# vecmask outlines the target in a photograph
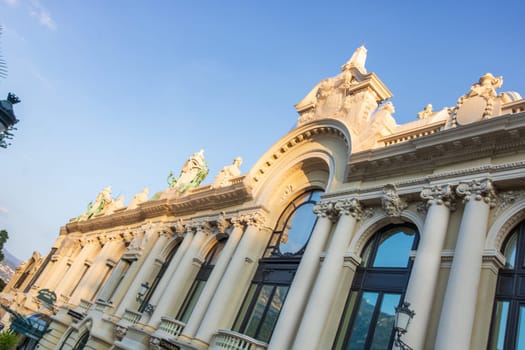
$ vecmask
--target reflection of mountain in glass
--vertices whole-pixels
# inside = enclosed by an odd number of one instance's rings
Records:
[[[369,329],[371,330],[375,327],[370,327],[369,323],[374,313],[375,305],[363,300],[360,307],[356,320],[366,320],[369,322],[358,322],[354,325],[350,343],[348,345],[347,350],[363,350],[365,345],[366,340]],[[394,323],[395,316],[384,312],[380,312],[376,323],[371,350],[387,350],[390,342]]]

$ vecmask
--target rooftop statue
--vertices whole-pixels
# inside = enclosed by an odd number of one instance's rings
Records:
[[[217,187],[221,187],[225,186],[229,184],[229,180],[240,175],[240,166],[242,163],[242,157],[236,157],[231,165],[224,166],[217,175],[214,180],[212,187],[216,188]]]
[[[128,209],[133,209],[137,207],[138,205],[147,201],[148,201],[149,188],[145,187],[142,192],[135,195],[130,203],[128,207]]]
[[[93,216],[102,213],[104,209],[108,207],[113,200],[111,197],[111,186],[108,186],[101,191],[97,196],[94,203],[90,202],[87,207],[87,211],[79,216],[73,221],[80,221],[89,219]]]
[[[205,152],[202,148],[199,152],[193,154],[184,164],[178,178],[174,176],[172,171],[168,176],[167,180],[169,187],[181,193],[190,188],[198,187],[205,178],[209,171],[207,162],[205,162],[203,153]]]

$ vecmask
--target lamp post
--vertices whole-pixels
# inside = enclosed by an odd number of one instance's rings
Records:
[[[411,320],[414,316],[415,312],[409,308],[410,303],[404,301],[401,305],[395,308],[396,313],[395,318],[395,323],[394,328],[396,333],[396,337],[394,343],[397,347],[403,350],[414,350],[401,340],[401,336],[407,332],[409,324]]]
[[[137,294],[136,299],[137,302],[142,303],[143,299],[150,287],[148,282],[144,282],[146,283],[142,283],[140,288]]]
[[[0,132],[3,132],[16,124],[18,121],[15,116],[13,108],[13,105],[20,102],[20,99],[16,95],[12,93],[8,93],[7,100],[0,100]]]

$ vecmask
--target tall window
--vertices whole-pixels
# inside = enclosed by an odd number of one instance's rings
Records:
[[[523,287],[525,284],[525,221],[517,226],[509,236],[504,245],[503,253],[506,259],[506,264],[499,272],[494,306],[493,311],[491,331],[489,341],[488,349],[495,350],[525,349],[525,288]]]
[[[166,270],[174,256],[178,248],[178,245],[172,249],[169,253],[164,262],[161,266],[156,276],[152,283],[139,307],[138,312],[144,312],[158,284],[162,278]]]
[[[82,350],[85,348],[89,338],[90,333],[86,331],[80,338],[77,342],[73,348],[73,350]]]
[[[205,260],[198,273],[193,283],[177,316],[177,320],[186,323],[188,320],[200,296],[223,248],[226,241],[226,238],[224,240],[217,242],[213,248],[208,253]]]
[[[356,271],[351,289],[341,319],[337,335],[333,346],[334,350],[344,349],[349,350],[372,349],[382,350],[391,348],[393,341],[395,309],[400,303],[405,292],[409,277],[412,262],[409,257],[410,251],[415,249],[417,245],[417,231],[411,224],[387,226],[372,237],[365,247],[361,256],[362,262]]]
[[[309,191],[294,199],[282,213],[272,234],[263,257],[259,262],[258,268],[233,327],[233,330],[262,341],[269,342],[281,309],[307,243],[315,225],[317,218],[313,212],[313,208],[320,198],[321,190]]]

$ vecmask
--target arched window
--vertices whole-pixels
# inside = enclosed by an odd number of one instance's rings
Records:
[[[502,253],[506,259],[506,264],[499,272],[494,305],[488,349],[495,350],[525,349],[525,288],[523,287],[525,282],[525,221],[517,226],[511,233],[504,244]]]
[[[89,337],[89,332],[85,332],[80,338],[75,345],[72,350],[83,350],[85,347],[88,341]]]
[[[383,350],[391,348],[393,341],[395,309],[400,303],[406,290],[412,264],[409,253],[416,248],[418,239],[416,227],[408,224],[402,225],[390,225],[382,229],[371,238],[363,250],[361,257],[361,265],[357,268],[352,285],[340,322],[336,338],[333,346],[333,350],[346,349],[358,350],[371,349]]]
[[[227,239],[223,239],[215,244],[206,256],[205,262],[202,265],[191,287],[177,316],[177,320],[186,323],[188,320],[200,296],[223,248]]]
[[[304,193],[293,200],[282,213],[272,234],[263,257],[260,259],[257,271],[234,324],[233,330],[262,341],[269,342],[281,309],[307,243],[315,225],[317,218],[313,211],[313,207],[320,199],[321,191],[313,190]]]

